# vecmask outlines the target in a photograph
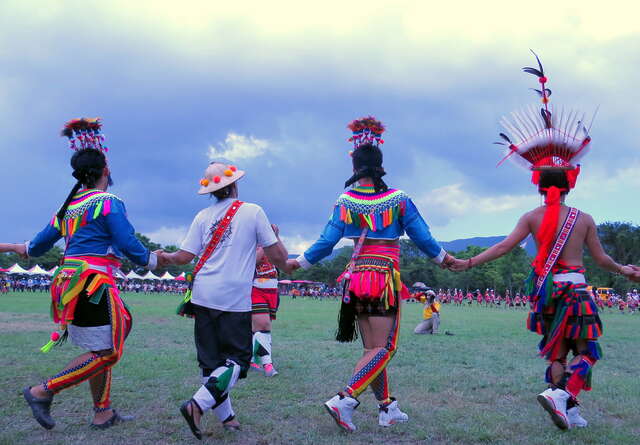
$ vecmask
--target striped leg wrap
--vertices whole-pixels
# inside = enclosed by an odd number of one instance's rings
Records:
[[[377,351],[370,361],[363,366],[354,374],[345,390],[350,396],[356,398],[383,372],[395,353],[396,352],[397,342],[399,331],[399,325],[400,311],[398,308],[391,331],[387,340],[387,344],[385,348],[377,348],[371,351]]]

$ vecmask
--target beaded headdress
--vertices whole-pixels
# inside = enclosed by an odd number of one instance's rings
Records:
[[[354,120],[347,127],[352,131],[352,135],[348,140],[353,143],[354,150],[365,144],[371,144],[378,147],[383,144],[382,134],[386,130],[382,123],[372,116],[366,117]]]
[[[103,143],[105,139],[101,132],[102,124],[100,118],[78,118],[68,121],[65,125],[60,135],[69,138],[69,145],[71,149],[75,151],[83,149],[96,149],[106,153],[109,149]]]
[[[507,158],[533,172],[532,182],[538,185],[541,170],[560,170],[566,172],[570,188],[574,187],[580,171],[579,160],[590,150],[589,128],[584,125],[585,114],[574,110],[555,109],[549,104],[552,91],[547,86],[548,79],[538,56],[532,50],[539,68],[525,67],[522,71],[537,76],[540,88],[531,88],[540,98],[543,105],[538,112],[537,107],[530,106],[526,109],[512,112],[510,117],[503,117],[500,122],[507,134],[500,133],[502,141],[494,143],[507,146],[506,155],[497,165],[501,165]]]

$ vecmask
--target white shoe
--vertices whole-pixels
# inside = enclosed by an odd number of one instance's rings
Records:
[[[580,411],[578,406],[575,406],[567,410],[567,417],[571,428],[578,427],[582,428],[588,426],[588,422],[580,415]]]
[[[323,405],[336,422],[338,426],[347,431],[352,432],[356,431],[356,427],[352,421],[352,414],[361,402],[349,396],[339,393]]]
[[[567,417],[566,406],[567,401],[571,396],[564,390],[557,388],[549,388],[537,396],[537,399],[541,406],[549,413],[554,424],[559,428],[565,430],[570,428],[570,424]]]
[[[408,415],[399,409],[398,404],[396,400],[392,398],[392,402],[385,406],[379,406],[379,425],[384,427],[388,427],[401,422],[407,422],[409,419]]]

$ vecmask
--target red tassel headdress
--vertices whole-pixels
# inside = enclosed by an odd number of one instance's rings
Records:
[[[549,103],[552,91],[546,87],[548,81],[541,63],[537,55],[532,51],[538,64],[538,68],[526,67],[522,71],[536,76],[540,85],[540,89],[533,89],[541,99],[543,106],[538,112],[536,107],[531,106],[524,110],[513,112],[510,117],[503,117],[501,124],[508,134],[500,133],[501,141],[495,144],[507,146],[506,155],[497,165],[501,165],[507,158],[533,172],[532,181],[536,186],[539,182],[540,171],[547,170],[562,170],[566,172],[570,188],[574,187],[580,171],[579,160],[589,151],[591,139],[587,128],[584,123],[585,114],[575,111],[555,110]]]
[[[105,139],[101,132],[102,124],[100,118],[77,118],[67,122],[61,132],[61,136],[68,137],[71,150],[92,149],[96,149],[106,153],[109,149],[103,144]]]

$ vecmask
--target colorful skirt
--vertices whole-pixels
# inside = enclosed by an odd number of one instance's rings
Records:
[[[550,295],[534,295],[530,296],[533,306],[527,320],[527,328],[531,331],[544,336],[540,344],[540,355],[550,360],[558,359],[561,344],[563,339],[576,340],[580,339],[589,340],[595,340],[603,334],[603,327],[598,312],[597,306],[585,283],[575,283],[571,281],[553,281]],[[584,274],[585,269],[581,267],[556,265],[553,270],[553,275]]]
[[[62,265],[58,267],[52,279],[51,292],[52,301],[51,310],[53,319],[66,333],[68,325],[73,324],[82,327],[92,327],[110,324],[112,338],[111,345],[114,351],[121,355],[125,339],[130,331],[132,324],[132,316],[121,299],[114,277],[114,270],[118,268],[120,264],[115,257],[89,256],[79,256],[75,257],[65,257]],[[94,306],[96,314],[88,314]],[[61,341],[66,337],[62,336]]]
[[[411,298],[410,292],[402,282],[399,268],[400,246],[373,246],[365,245],[348,266],[344,273],[338,278],[337,282],[344,281],[344,287],[343,299],[340,311],[338,331],[336,337],[338,341],[344,342],[356,340],[357,336],[355,329],[355,321],[358,315],[388,316],[398,313],[400,301]]]

